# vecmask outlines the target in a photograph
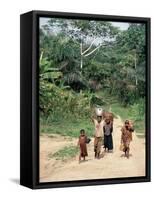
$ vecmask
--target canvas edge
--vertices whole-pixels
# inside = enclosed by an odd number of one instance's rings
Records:
[[[32,180],[31,185],[24,185],[33,189],[50,188],[68,187],[89,186],[98,185],[117,184],[130,183],[147,182],[151,182],[151,161],[150,163],[151,155],[151,149],[150,145],[151,141],[150,134],[151,129],[150,126],[150,109],[151,105],[150,98],[150,83],[151,85],[150,76],[150,53],[151,49],[150,44],[150,30],[151,20],[150,18],[122,16],[104,15],[87,14],[79,13],[52,12],[50,11],[33,11],[23,14],[24,15],[32,13],[32,20],[33,24],[32,33],[32,61],[32,81],[32,90],[34,90],[34,93],[32,93],[32,121],[33,119],[32,126],[32,153],[31,151],[32,159]],[[117,21],[118,20],[125,22],[142,22],[146,23],[148,28],[147,33],[147,62],[148,69],[147,76],[148,83],[147,87],[148,91],[147,96],[148,94],[147,101],[147,108],[148,114],[147,118],[148,136],[148,147],[146,153],[147,158],[146,163],[146,176],[142,177],[134,177],[114,179],[89,180],[79,181],[66,181],[46,183],[39,183],[39,172],[38,168],[39,163],[38,150],[39,152],[38,125],[38,116],[36,111],[38,103],[38,93],[37,95],[38,80],[36,74],[38,73],[37,69],[38,61],[38,49],[36,49],[37,44],[38,40],[38,33],[37,20],[39,16],[62,17],[66,17],[64,18],[70,17],[81,18],[88,19],[86,18],[95,19],[102,19],[109,20],[109,19]]]

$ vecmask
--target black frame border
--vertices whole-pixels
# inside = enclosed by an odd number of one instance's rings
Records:
[[[102,15],[94,14],[72,13],[61,12],[39,11],[32,11],[21,15],[20,19],[20,64],[21,68],[20,75],[20,92],[21,90],[20,99],[21,104],[20,109],[21,123],[20,130],[20,184],[29,187],[33,189],[66,187],[83,186],[100,185],[115,184],[128,183],[147,182],[151,181],[151,113],[150,111],[151,107],[151,64],[150,60],[151,44],[151,18],[135,17],[124,16]],[[140,177],[117,178],[103,179],[82,180],[70,181],[48,182],[39,182],[39,18],[41,17],[75,19],[99,20],[118,22],[123,22],[146,23],[146,69],[147,67],[146,74],[146,176]],[[27,107],[23,105],[26,103]],[[26,89],[26,95],[24,92]],[[27,85],[28,81],[30,83]],[[29,126],[26,128],[27,124]],[[25,149],[29,148],[29,150]]]

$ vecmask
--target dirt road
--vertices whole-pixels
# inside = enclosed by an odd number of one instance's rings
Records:
[[[72,139],[68,137],[64,137],[56,135],[51,136],[45,135],[40,137],[40,182],[47,182],[69,180],[98,179],[109,178],[126,177],[145,176],[145,143],[144,139],[141,139],[136,136],[134,132],[133,136],[133,140],[131,144],[131,149],[130,153],[131,155],[129,159],[125,158],[123,154],[119,149],[122,122],[119,116],[114,122],[113,142],[114,142],[114,153],[104,153],[102,148],[102,158],[99,160],[94,159],[93,144],[93,139],[87,147],[88,149],[88,154],[87,161],[83,162],[79,164],[78,161],[78,156],[70,160],[64,162],[64,161],[57,160],[53,158],[49,158],[50,153],[53,153],[67,145],[71,144],[76,145],[77,143],[77,139]]]

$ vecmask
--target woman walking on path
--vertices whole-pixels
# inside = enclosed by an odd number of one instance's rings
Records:
[[[104,145],[105,151],[108,150],[108,152],[113,150],[113,139],[112,138],[113,126],[110,120],[111,119],[106,119],[105,121],[105,125],[103,126],[104,136]]]

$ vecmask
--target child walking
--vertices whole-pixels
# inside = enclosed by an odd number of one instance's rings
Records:
[[[130,143],[132,140],[132,134],[134,131],[133,125],[128,121],[130,120],[126,120],[124,125],[121,130],[122,134],[121,135],[121,144],[123,144],[124,148],[123,150],[125,154],[126,157],[129,158],[130,144]]]
[[[79,160],[79,164],[81,161],[81,159],[82,157],[85,162],[85,157],[88,156],[87,149],[86,140],[87,142],[87,137],[85,133],[85,131],[86,130],[82,129],[80,131],[79,141],[78,139],[78,144],[80,148]]]

